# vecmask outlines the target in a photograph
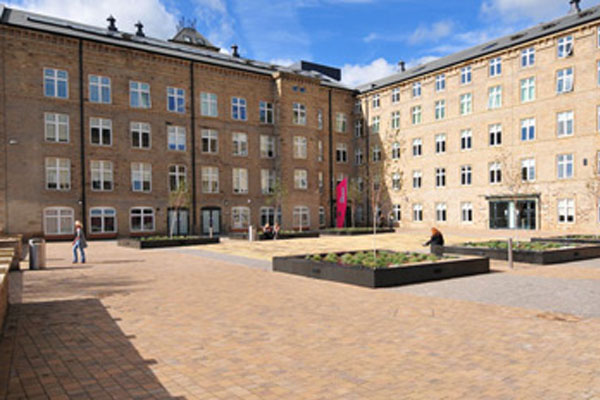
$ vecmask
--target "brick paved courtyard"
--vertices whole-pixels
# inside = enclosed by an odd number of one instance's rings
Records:
[[[321,245],[339,249],[369,246],[369,238],[329,238],[325,241],[304,240],[255,244],[233,242],[202,248],[140,251],[118,247],[112,242],[91,242],[88,265],[71,264],[68,243],[48,245],[49,268],[44,271],[27,271],[11,274],[11,308],[0,347],[0,397],[38,399],[370,399],[438,398],[535,399],[600,399],[600,304],[591,305],[600,290],[600,263],[595,261],[557,266],[536,267],[520,265],[512,272],[502,263],[493,263],[496,274],[388,290],[373,290],[276,273],[243,265],[244,260],[257,259],[257,266],[264,265],[267,253],[298,253]],[[395,234],[381,240],[380,246],[414,247],[420,237]],[[542,301],[538,298],[559,298],[561,302]]]

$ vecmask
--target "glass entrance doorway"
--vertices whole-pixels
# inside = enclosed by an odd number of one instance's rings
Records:
[[[189,209],[168,209],[168,229],[170,236],[187,236],[189,233]]]
[[[521,200],[494,200],[489,202],[489,213],[490,229],[511,229],[534,230],[537,228],[537,200],[533,199],[525,199]]]
[[[212,231],[214,235],[220,235],[221,219],[221,210],[218,208],[204,208],[201,210],[202,220],[202,231],[203,235],[210,235],[210,229],[212,226]]]

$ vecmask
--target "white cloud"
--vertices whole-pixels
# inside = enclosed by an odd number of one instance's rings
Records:
[[[347,64],[342,67],[342,83],[343,83],[351,87],[355,87],[361,84],[379,79],[388,76],[397,72],[398,68],[396,64],[391,64],[383,58],[379,58],[368,64],[364,65],[356,64]]]
[[[409,36],[407,40],[409,44],[418,44],[426,42],[436,42],[442,39],[451,35],[454,29],[455,25],[454,21],[448,20],[436,22],[430,25],[421,25]]]
[[[234,20],[229,11],[225,0],[194,0],[196,17],[197,17],[201,26],[197,28],[212,43],[220,47],[225,48],[230,46],[235,35]]]
[[[117,19],[117,26],[121,31],[133,32],[137,29],[133,26],[139,19],[144,25],[144,30],[148,36],[163,38],[170,38],[175,34],[177,19],[176,13],[170,11],[158,0],[138,0],[133,2],[118,0],[69,0],[67,5],[64,0],[19,0],[15,1],[8,1],[6,5],[34,12],[96,26],[107,26],[106,18],[111,14]]]
[[[535,22],[539,22],[561,16],[566,15],[569,10],[569,3],[565,0],[485,0],[482,4],[481,11],[483,16],[496,21],[499,17],[508,22],[512,22],[520,20],[529,20]]]
[[[269,63],[277,65],[286,67],[291,65],[297,62],[292,59],[286,58],[276,58],[274,59],[269,60]]]

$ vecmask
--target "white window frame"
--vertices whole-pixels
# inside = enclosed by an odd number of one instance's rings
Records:
[[[471,186],[472,184],[472,166],[470,165],[464,165],[462,166],[461,167],[461,175],[460,180],[461,186]]]
[[[173,87],[166,87],[167,95],[167,101],[166,108],[167,106],[167,111],[176,113],[185,114],[186,102],[185,89],[181,88]],[[173,99],[173,107],[171,107],[171,99]]]
[[[561,198],[563,199],[558,199],[557,204],[557,220],[558,224],[571,224],[575,223],[576,217],[575,199],[569,198]]]
[[[445,119],[446,115],[446,102],[443,98],[442,100],[439,100],[435,101],[435,119],[437,120],[441,120]]]
[[[438,154],[442,154],[446,153],[446,138],[447,140],[446,134],[438,134],[436,135],[435,136],[435,153]]]
[[[362,165],[364,161],[364,158],[363,153],[361,148],[355,150],[355,165]]]
[[[247,229],[250,223],[251,216],[249,207],[241,206],[236,206],[231,208],[232,222],[232,229]]]
[[[48,113],[44,113],[44,136],[46,142],[57,143],[70,143],[70,119],[68,114],[52,113],[46,112]],[[51,135],[53,130],[54,137]]]
[[[447,222],[447,204],[442,202],[440,203],[436,203],[436,222]]]
[[[521,103],[524,103],[534,101],[536,98],[536,81],[535,77],[530,77],[521,80],[520,85],[520,95]]]
[[[247,103],[245,98],[239,97],[231,97],[231,119],[239,121],[247,121],[248,116],[247,115]]]
[[[528,47],[530,48],[523,49],[521,52],[521,68],[527,68],[531,67],[536,64],[535,63],[535,48],[533,47]]]
[[[472,148],[473,135],[471,129],[463,129],[465,130],[461,130],[461,151],[465,151],[473,149]]]
[[[490,87],[488,90],[488,109],[491,110],[497,109],[502,107],[502,86],[500,85],[495,85],[497,86]]]
[[[472,223],[473,221],[473,206],[471,202],[465,202],[461,203],[461,222],[464,223]]]
[[[392,148],[391,155],[392,160],[397,160],[401,158],[401,145],[399,142],[395,142],[392,144]]]
[[[445,91],[446,87],[446,78],[445,74],[440,74],[435,77],[435,91],[437,92],[441,92]]]
[[[396,103],[400,102],[400,97],[401,93],[400,88],[395,88],[392,90],[391,99],[392,104],[396,104]]]
[[[294,159],[307,159],[307,143],[308,145],[307,138],[304,136],[294,136],[293,141],[293,153]]]
[[[326,225],[326,214],[325,207],[320,206],[319,209],[319,226],[321,227],[325,227]]]
[[[336,162],[339,163],[347,163],[348,159],[348,147],[346,143],[337,143],[336,146]]]
[[[118,229],[117,223],[118,225],[117,214],[116,209],[111,207],[91,207],[89,211],[89,230],[90,234],[112,234],[117,233]],[[94,226],[92,223],[92,218],[100,218],[100,230],[94,230]],[[113,230],[107,230],[106,228],[106,218],[113,218]]]
[[[267,124],[273,124],[274,122],[274,110],[273,103],[268,102],[264,101],[260,101],[259,106],[259,117],[260,123]]]
[[[413,189],[418,189],[422,187],[422,171],[420,170],[414,170],[412,174],[412,180],[413,178],[412,185]]]
[[[380,107],[381,104],[380,99],[380,95],[378,94],[376,94],[372,96],[372,108],[375,109],[381,108]]]
[[[150,163],[136,162],[131,162],[131,188],[133,192],[151,193],[152,189],[152,166]],[[139,182],[139,188],[136,188],[136,182]],[[144,188],[146,181],[148,184],[147,188]]]
[[[249,184],[248,171],[246,168],[232,168],[232,189],[234,194],[248,194],[249,190],[248,189]]]
[[[446,169],[443,167],[439,167],[435,169],[435,187],[438,188],[442,188],[446,187]]]
[[[503,145],[502,144],[502,133],[503,127],[502,129],[502,124],[491,124],[488,128],[488,142],[489,146],[494,147]]]
[[[400,190],[402,185],[401,178],[401,174],[397,172],[394,172],[392,175],[392,189],[396,191],[398,191]]]
[[[520,131],[521,133],[520,138],[522,142],[532,141],[536,139],[536,118],[525,118],[520,121]]]
[[[219,146],[219,134],[217,130],[213,129],[201,129],[201,149],[203,154],[218,154]]]
[[[46,182],[45,186],[46,190],[59,191],[71,191],[71,160],[67,158],[53,157],[47,157],[45,160],[45,170]]]
[[[374,116],[372,119],[371,130],[371,134],[376,135],[374,134],[379,134],[380,130],[380,116]]]
[[[210,117],[218,117],[218,98],[217,94],[205,92],[201,92],[201,116]]]
[[[336,116],[336,131],[339,133],[346,133],[347,123],[347,118],[346,114],[342,113],[337,113]]]
[[[241,132],[232,132],[232,155],[238,157],[248,157],[248,134]]]
[[[274,193],[274,190],[277,179],[275,170],[267,169],[261,169],[261,193],[266,195]]]
[[[466,85],[471,83],[472,81],[472,67],[470,66],[466,66],[462,68],[461,69],[461,85]]]
[[[88,84],[89,100],[91,103],[104,104],[111,104],[111,78],[105,76],[95,75],[88,75]]]
[[[132,207],[129,211],[129,228],[130,232],[138,233],[153,232],[155,231],[155,213],[154,208],[150,207]],[[152,223],[152,227],[149,229],[147,229],[145,223],[144,224],[145,217],[151,217]],[[134,229],[133,218],[140,218],[140,229]],[[135,210],[135,215],[133,214]],[[139,210],[139,215],[137,214]]]
[[[375,145],[372,149],[372,161],[375,162],[380,162],[382,158],[382,153],[381,148],[379,145]]]
[[[568,35],[562,37],[557,40],[557,58],[565,58],[569,57],[573,54],[574,46],[574,40],[572,35]]]
[[[48,207],[43,209],[43,223],[44,235],[47,236],[72,235],[74,232],[74,209],[69,207]],[[56,219],[57,232],[50,232],[49,229],[50,222],[47,220],[51,218]],[[51,215],[55,213],[55,215]]]
[[[400,129],[400,111],[393,111],[391,114],[391,129]]]
[[[423,222],[423,207],[421,204],[417,203],[418,204],[413,204],[413,222]]]
[[[293,228],[298,228],[302,229],[310,227],[310,209],[306,206],[295,206],[293,210]]]
[[[556,74],[556,86],[557,94],[562,94],[572,92],[574,89],[574,70],[572,66],[567,68],[559,69]]]
[[[294,189],[301,190],[307,190],[308,188],[308,171],[305,169],[294,169]]]
[[[69,77],[67,71],[53,68],[43,68],[43,88],[44,96],[47,97],[62,99],[69,99]],[[63,84],[65,94],[61,96],[59,88],[60,90]],[[47,89],[51,86],[52,88],[51,94]]]
[[[354,131],[355,133],[355,137],[361,137],[362,135],[362,119],[357,119],[355,122],[355,127]]]
[[[422,106],[418,105],[411,108],[412,123],[413,125],[417,125],[422,123]]]
[[[264,159],[271,159],[275,158],[276,154],[276,141],[274,136],[268,135],[260,135],[260,157]]]
[[[112,146],[113,141],[112,124],[112,120],[108,119],[95,117],[91,117],[89,121],[90,125],[90,144],[96,146]],[[108,130],[109,135],[109,139],[108,143],[104,143],[105,135],[104,137],[105,130]],[[94,130],[98,130],[98,142],[94,142],[94,136],[93,134]]]
[[[304,104],[300,103],[293,103],[293,116],[292,120],[293,124],[298,125],[306,125],[307,123],[307,114],[306,107]]]
[[[149,123],[139,122],[130,122],[131,142],[131,147],[137,149],[151,149],[152,145],[151,125]],[[148,145],[144,147],[144,141],[143,139],[145,135],[148,137]],[[135,140],[136,136],[138,141],[138,146],[135,145]]]
[[[557,113],[557,136],[560,138],[565,137],[569,137],[574,135],[574,123],[575,125],[574,116],[574,111],[570,110],[566,111]]]
[[[502,73],[502,61],[501,57],[496,57],[494,58],[489,60],[489,76],[491,77],[500,76]]]
[[[219,193],[219,168],[212,166],[202,166],[201,171],[201,175],[202,193],[207,194],[214,194]]]
[[[168,166],[168,188],[170,192],[176,191],[180,188],[182,184],[187,186],[187,168],[185,165],[177,164],[173,164]]]
[[[422,93],[422,86],[421,82],[414,82],[412,85],[412,96],[413,98],[417,98],[421,97]]]
[[[536,165],[535,158],[527,158],[521,160],[521,180],[524,182],[534,182],[536,179]]]
[[[502,166],[500,162],[493,162],[489,164],[489,183],[494,185],[495,184],[501,184],[502,182]]]
[[[472,113],[473,109],[472,97],[472,93],[466,93],[461,95],[460,96],[460,114],[463,115],[468,115]]]
[[[423,142],[421,138],[414,138],[412,142],[412,151],[413,157],[419,157],[423,155],[422,146]]]
[[[168,144],[167,149],[173,151],[186,151],[187,146],[186,137],[186,128],[182,126],[173,126],[171,125],[167,127]]]
[[[557,155],[557,179],[562,180],[569,179],[573,178],[575,173],[574,169],[575,165],[574,160],[574,156],[571,152],[566,154],[561,154]]]
[[[104,160],[90,160],[90,164],[91,178],[90,180],[91,190],[99,192],[113,191],[114,187],[114,173],[113,162]],[[99,182],[99,186],[94,188],[94,182]],[[105,184],[109,183],[109,185]]]
[[[130,81],[129,84],[130,99],[129,103],[131,108],[149,109],[152,107],[151,96],[151,89],[150,84],[144,82],[134,81]]]

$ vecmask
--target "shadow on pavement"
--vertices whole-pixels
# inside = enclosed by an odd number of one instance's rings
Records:
[[[75,300],[17,304],[11,305],[0,346],[0,398],[66,397],[71,398],[123,398],[184,399],[184,397],[173,397],[160,382],[149,367],[157,361],[143,359],[130,341],[134,336],[125,334],[98,299]]]

